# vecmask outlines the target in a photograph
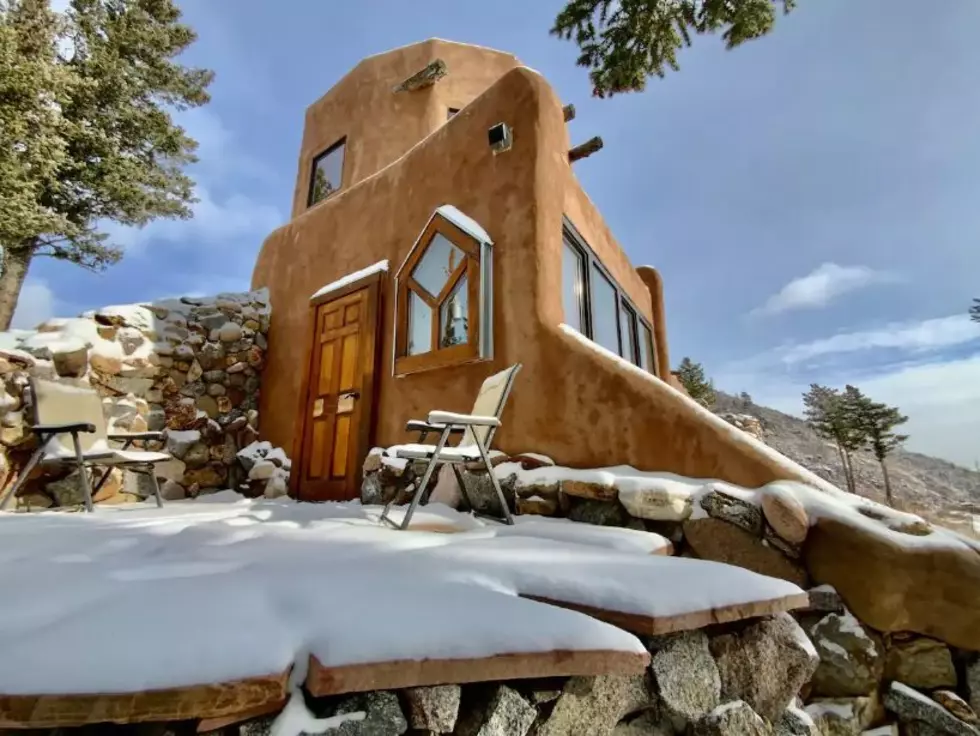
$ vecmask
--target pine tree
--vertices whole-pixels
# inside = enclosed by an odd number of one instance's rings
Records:
[[[851,454],[865,446],[866,439],[862,428],[858,425],[853,407],[853,391],[842,394],[839,390],[811,383],[810,390],[803,395],[806,421],[818,435],[835,442],[848,489],[851,493],[856,493],[856,486],[851,459]]]
[[[67,13],[53,17],[46,0],[0,0],[0,87],[19,85],[12,98],[0,93],[0,122],[21,118],[24,107],[41,121],[0,131],[0,187],[23,185],[17,198],[0,197],[0,245],[4,250],[0,278],[0,330],[7,329],[33,257],[48,256],[98,271],[119,260],[122,254],[97,228],[104,220],[137,227],[159,217],[189,218],[193,183],[181,170],[194,160],[195,143],[171,118],[171,111],[206,104],[212,72],[184,67],[174,60],[196,39],[192,30],[180,22],[180,12],[172,0],[73,0]],[[18,58],[10,49],[28,50]],[[50,158],[33,154],[50,150]]]
[[[751,407],[753,402],[751,397],[748,392],[742,391],[739,395],[739,399],[743,411],[748,411]]]
[[[797,4],[795,0],[569,0],[556,18],[551,33],[565,40],[573,38],[580,51],[577,64],[589,69],[594,95],[603,97],[623,92],[644,90],[648,76],[664,77],[667,69],[678,70],[677,53],[682,47],[690,45],[692,36],[720,32],[729,49],[768,33],[774,27],[778,5],[787,13]]]
[[[971,306],[969,311],[971,316],[971,319],[975,321],[980,322],[980,299],[974,299],[974,305]]]
[[[881,466],[885,488],[886,502],[891,506],[895,505],[886,463],[886,457],[908,439],[908,435],[897,434],[892,430],[908,421],[908,417],[901,414],[897,408],[873,401],[857,392],[855,408],[858,423],[868,440],[868,445]]]
[[[705,377],[703,366],[699,363],[695,363],[688,357],[684,357],[679,366],[673,373],[684,387],[690,397],[703,406],[710,407],[714,405],[716,397],[713,383]]]

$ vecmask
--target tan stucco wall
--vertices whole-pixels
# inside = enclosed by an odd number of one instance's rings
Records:
[[[322,97],[307,109],[294,193],[292,217],[306,211],[312,163],[314,158],[343,137],[347,137],[343,176],[344,187],[350,187],[388,165],[446,122],[448,108],[462,109],[506,72],[520,64],[512,54],[433,39],[371,57],[362,61]],[[436,59],[445,61],[449,73],[435,85],[417,91],[392,93],[394,87]]]
[[[523,363],[496,444],[505,451],[537,451],[550,455],[560,464],[583,467],[624,464],[700,477],[715,477],[750,486],[793,475],[769,455],[703,417],[686,398],[659,379],[638,372],[583,345],[558,327],[564,318],[561,297],[562,218],[565,213],[648,319],[653,318],[650,292],[578,184],[567,161],[568,138],[559,99],[541,76],[523,67],[506,72],[464,110],[397,161],[301,214],[271,235],[262,248],[253,277],[253,287],[269,286],[274,309],[261,397],[261,432],[274,444],[291,447],[304,369],[297,358],[306,352],[311,312],[307,298],[320,286],[385,258],[397,269],[436,206],[453,204],[485,227],[494,239],[494,360],[394,378],[391,369],[393,310],[390,278],[385,295],[376,444],[387,445],[408,441],[403,424],[434,409],[468,411],[483,378],[515,362]],[[515,130],[511,151],[494,156],[485,141],[488,126],[504,120]],[[471,64],[484,64],[482,51],[461,46]],[[339,98],[330,104],[355,109]],[[410,74],[417,64],[404,64]]]

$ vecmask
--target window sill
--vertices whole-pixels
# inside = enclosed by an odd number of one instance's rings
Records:
[[[489,359],[480,357],[474,346],[467,344],[419,355],[396,357],[394,368],[394,374],[396,378],[437,369],[488,361]]]

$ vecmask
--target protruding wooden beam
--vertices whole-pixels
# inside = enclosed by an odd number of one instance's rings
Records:
[[[569,104],[563,107],[564,122],[568,122],[574,119],[576,115],[576,110],[574,104]]]
[[[595,136],[584,143],[569,150],[568,154],[569,162],[573,163],[578,160],[585,158],[600,150],[603,146],[603,142],[600,136]]]
[[[406,91],[411,92],[431,86],[442,78],[449,72],[446,64],[442,59],[436,59],[421,70],[408,78],[394,88],[393,92],[399,92]]]

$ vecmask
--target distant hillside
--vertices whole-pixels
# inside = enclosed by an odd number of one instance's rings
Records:
[[[912,452],[898,451],[888,460],[889,472],[896,503],[901,508],[933,518],[958,528],[969,526],[969,514],[980,514],[980,473],[937,458]],[[775,449],[843,489],[846,485],[835,446],[817,436],[802,419],[765,407],[745,402],[734,396],[718,392],[714,412],[748,414],[757,418],[762,425],[764,441]],[[884,502],[884,490],[880,466],[871,453],[860,453],[853,459],[858,494]]]

